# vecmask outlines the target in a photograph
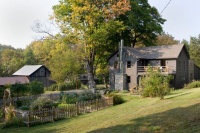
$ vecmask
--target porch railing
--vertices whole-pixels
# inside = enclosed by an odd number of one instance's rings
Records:
[[[146,73],[148,69],[148,68],[152,68],[153,71],[158,71],[158,70],[162,72],[163,73],[173,74],[176,73],[176,68],[172,66],[138,66],[137,69],[138,73]]]

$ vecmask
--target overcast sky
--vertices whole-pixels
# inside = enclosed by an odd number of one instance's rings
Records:
[[[31,26],[33,26],[35,21],[38,20],[43,23],[47,23],[49,17],[52,13],[52,6],[58,3],[58,0],[0,0],[0,44],[10,45],[16,48],[24,48],[28,45],[34,40],[34,36],[38,36],[32,31]],[[197,37],[200,33],[200,17],[198,16],[200,11],[200,0],[171,0],[171,2],[161,15],[167,20],[163,26],[164,31],[174,36],[176,40],[181,40],[185,39],[189,41],[190,36],[194,36]],[[157,8],[160,13],[170,0],[149,0],[149,3]]]

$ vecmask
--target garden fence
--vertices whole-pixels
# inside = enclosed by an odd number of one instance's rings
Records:
[[[82,114],[88,113],[100,110],[113,105],[113,98],[103,98],[101,99],[97,99],[95,100],[78,102],[74,104],[69,104],[65,106],[59,107],[47,108],[36,110],[28,111],[24,114],[23,119],[26,124],[28,127],[32,125],[40,123],[51,122],[61,119],[68,118]]]

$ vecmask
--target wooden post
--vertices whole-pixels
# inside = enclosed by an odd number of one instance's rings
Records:
[[[96,109],[98,112],[98,99],[96,99]]]
[[[28,128],[30,125],[29,126],[30,121],[30,111],[28,111]]]

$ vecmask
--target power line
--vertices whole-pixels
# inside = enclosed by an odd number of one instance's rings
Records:
[[[168,2],[168,3],[161,12],[160,14],[162,14],[169,4],[170,4],[171,0]]]

